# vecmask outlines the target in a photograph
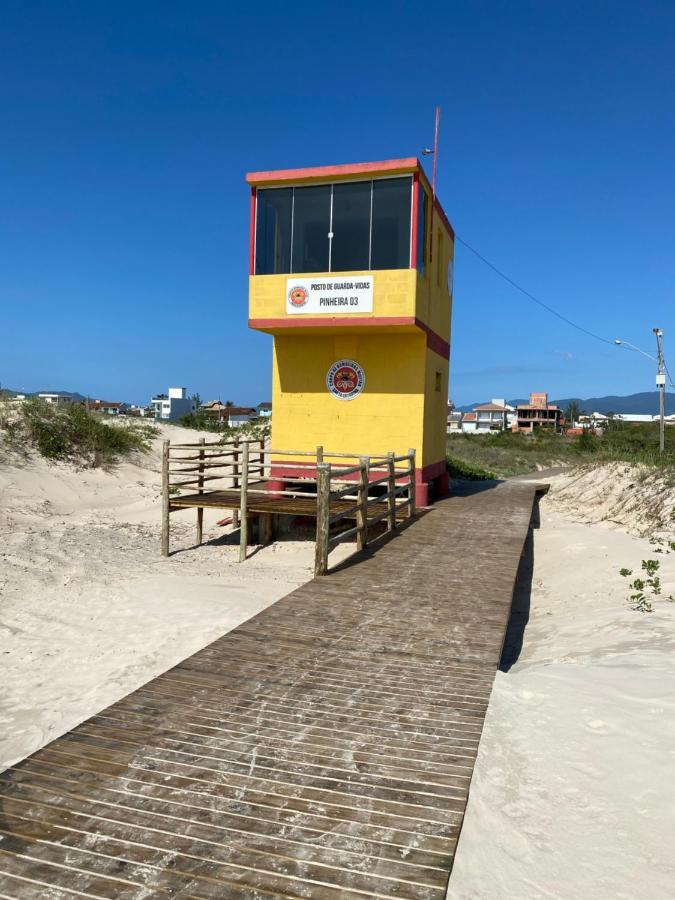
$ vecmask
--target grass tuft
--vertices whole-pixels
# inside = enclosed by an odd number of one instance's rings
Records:
[[[675,427],[666,427],[666,445],[664,454],[659,453],[658,424],[634,425],[614,421],[601,436],[585,432],[578,436],[568,437],[540,430],[532,435],[508,432],[499,432],[491,434],[461,434],[448,436],[447,449],[453,465],[463,464],[490,472],[495,477],[507,477],[531,472],[554,465],[575,465],[592,463],[623,462],[648,466],[675,484]]]
[[[57,461],[67,461],[92,467],[109,465],[118,459],[136,451],[148,450],[150,438],[158,431],[153,425],[134,419],[112,423],[104,421],[100,414],[87,411],[85,407],[75,404],[65,407],[54,406],[36,398],[30,398],[20,403],[10,403],[5,401],[0,404],[0,426],[5,447],[15,452],[24,452],[29,449],[34,448],[46,459]]]

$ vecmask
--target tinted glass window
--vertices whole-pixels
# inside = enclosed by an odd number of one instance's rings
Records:
[[[295,188],[293,215],[293,232],[291,272],[326,272],[329,268],[329,247],[331,184],[318,186]]]
[[[393,179],[375,180],[373,184],[373,195],[371,269],[391,269],[408,268],[410,264],[411,181],[411,177]]]
[[[418,204],[418,223],[417,246],[417,268],[422,275],[425,270],[427,251],[426,240],[427,226],[427,214],[428,198],[425,190],[420,183],[419,187]]]
[[[371,193],[372,181],[335,184],[333,188],[333,206],[332,229],[333,234],[331,254],[331,271],[369,270]]]
[[[290,271],[291,245],[292,188],[281,188],[257,190],[256,221],[256,251],[255,274],[269,274],[286,273]]]

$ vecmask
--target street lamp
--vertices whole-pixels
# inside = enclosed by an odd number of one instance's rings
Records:
[[[657,343],[657,357],[652,356],[626,340],[616,339],[614,343],[618,346],[624,346],[641,354],[657,364],[656,385],[659,392],[659,415],[660,419],[659,442],[660,453],[664,453],[665,441],[665,390],[666,380],[664,359],[663,352],[663,331],[659,328],[652,329],[656,337]]]

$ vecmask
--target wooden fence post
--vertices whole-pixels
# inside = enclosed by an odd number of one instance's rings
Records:
[[[249,447],[249,443],[245,442],[243,446],[243,457],[241,479],[240,504],[240,545],[239,562],[245,561],[246,557],[248,537],[247,495],[248,489]]]
[[[409,517],[414,517],[416,510],[416,452],[414,448],[413,449],[409,449],[408,454],[410,465],[410,469],[409,508]]]
[[[204,476],[203,478],[204,468],[205,452],[204,447],[206,438],[202,437],[199,442],[200,443],[199,454],[198,494],[203,494],[204,482]],[[197,507],[197,522],[196,537],[197,545],[201,545],[203,536],[203,517],[204,511],[203,507]]]
[[[239,438],[237,435],[234,439],[234,447],[233,451],[234,455],[233,474],[233,486],[235,489],[239,487]],[[233,528],[237,528],[239,524],[239,511],[234,510],[232,514],[232,520]]]
[[[170,517],[169,498],[169,463],[170,441],[164,440],[162,446],[162,467],[161,471],[162,479],[162,502],[161,543],[161,554],[167,558],[169,554],[169,521]]]
[[[317,468],[317,506],[316,529],[315,560],[315,576],[322,576],[326,574],[328,566],[328,548],[330,505],[330,479],[331,468],[330,464],[318,463]]]
[[[359,460],[361,467],[359,474],[358,491],[358,504],[359,508],[356,514],[357,530],[357,550],[363,550],[367,545],[368,540],[367,517],[368,487],[368,457],[361,456]]]
[[[388,490],[387,497],[389,517],[388,518],[388,531],[393,531],[396,527],[396,486],[395,463],[395,453],[392,451],[387,454],[388,474],[388,480],[387,484]]]

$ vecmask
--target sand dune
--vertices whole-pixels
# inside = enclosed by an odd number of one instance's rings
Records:
[[[675,554],[656,554],[647,539],[628,535],[615,521],[621,513],[615,506],[613,519],[587,524],[572,520],[572,514],[600,520],[606,512],[596,512],[573,492],[571,475],[555,479],[551,495],[541,502],[541,527],[533,532],[534,554],[530,611],[521,654],[511,669],[497,675],[481,743],[466,816],[448,894],[454,900],[532,900],[575,897],[584,900],[633,900],[638,897],[662,900],[675,896],[675,860],[672,853],[675,815],[675,603],[657,599],[652,614],[633,612],[626,602],[627,584],[617,571],[623,566],[639,571],[642,558],[660,558],[665,594],[675,593]],[[607,500],[602,482],[613,481],[611,496],[620,497],[615,469],[584,475],[576,488],[585,495],[596,489]],[[643,528],[644,510],[625,511],[624,528]],[[529,595],[526,582],[515,601]]]
[[[160,435],[149,454],[139,454],[108,472],[49,463],[37,456],[0,463],[0,683],[0,769],[9,766],[210,642],[312,577],[314,548],[311,542],[285,541],[260,550],[243,564],[238,564],[238,537],[214,524],[224,513],[205,511],[205,539],[217,542],[197,549],[193,546],[195,511],[172,514],[172,549],[179,551],[166,560],[159,555],[160,492],[159,461]],[[197,440],[199,433],[171,427],[164,430],[174,440]],[[350,550],[338,547],[331,558],[338,559]]]

